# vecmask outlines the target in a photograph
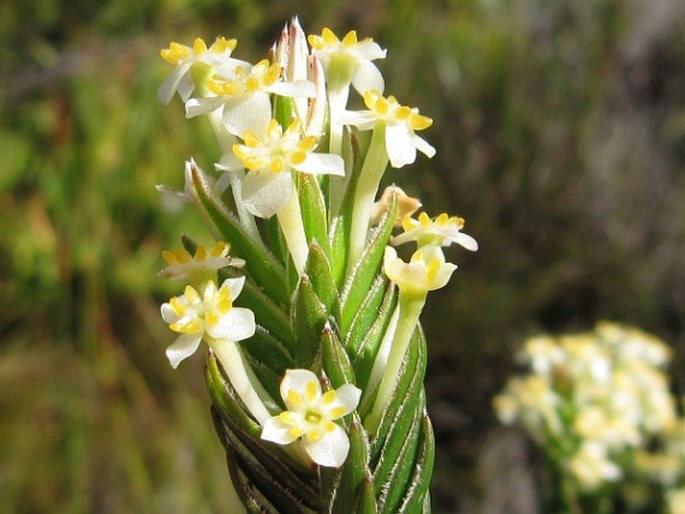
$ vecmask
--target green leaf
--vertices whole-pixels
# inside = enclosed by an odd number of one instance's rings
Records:
[[[285,272],[284,268],[264,246],[261,241],[254,240],[243,228],[235,217],[223,207],[219,201],[212,195],[209,185],[199,169],[193,165],[192,174],[193,182],[201,205],[224,239],[231,244],[237,255],[246,260],[247,264],[245,269],[256,283],[267,292],[270,297],[284,305],[289,305],[289,298]]]
[[[331,255],[330,243],[328,237],[328,219],[323,195],[318,182],[315,176],[309,174],[299,173],[299,198],[302,217],[308,244],[312,244],[315,240],[320,246],[326,256]]]
[[[397,203],[394,197],[391,205],[380,220],[379,224],[373,232],[367,247],[363,253],[359,262],[347,278],[342,294],[341,329],[342,335],[346,336],[352,322],[367,294],[372,283],[379,271],[379,266],[392,231],[396,217]]]
[[[345,344],[348,352],[351,356],[360,386],[364,389],[381,343],[386,333],[397,302],[396,287],[383,276],[378,276],[374,282],[368,294],[354,319]]]
[[[362,425],[358,415],[354,412],[349,428],[348,433],[350,440],[350,451],[346,461],[342,468],[342,472],[333,501],[333,505],[328,509],[332,514],[369,513],[375,513],[375,499],[372,504],[373,508],[367,505],[363,511],[358,510],[359,503],[366,503],[366,497],[364,502],[360,502],[365,493],[365,486],[366,480],[369,475],[369,445],[368,436]]]
[[[378,502],[381,512],[391,514],[395,513],[398,506],[404,496],[408,486],[408,480],[415,465],[415,459],[418,449],[421,426],[422,412],[416,409],[412,412],[404,412],[399,415],[411,419],[408,432],[403,429],[393,433],[389,436],[398,440],[396,445],[387,445],[381,453],[379,462],[374,473],[374,481],[376,485],[376,489],[379,494]]]
[[[424,409],[422,423],[421,436],[418,455],[416,461],[412,478],[408,481],[409,486],[402,505],[398,508],[397,512],[402,513],[411,514],[415,512],[430,512],[430,502],[429,487],[432,476],[435,456],[435,443],[433,430],[428,416]]]
[[[336,389],[347,383],[356,384],[355,375],[349,360],[348,356],[343,347],[338,336],[332,328],[330,323],[326,323],[321,337],[322,345],[322,362],[323,368],[330,381],[333,388]]]
[[[301,277],[296,293],[294,313],[294,323],[298,341],[295,351],[295,360],[298,367],[310,369],[320,349],[321,337],[328,315],[325,306],[321,301],[316,293],[309,277],[305,274]]]
[[[338,291],[334,281],[329,261],[323,249],[314,241],[310,246],[305,271],[311,281],[315,291],[319,299],[324,305],[329,314],[335,314],[338,307]]]
[[[242,292],[237,302],[242,306],[246,307],[254,312],[257,323],[270,332],[273,337],[283,343],[283,346],[287,349],[290,356],[293,355],[297,346],[297,339],[290,323],[288,316],[282,309],[277,306],[251,281],[246,281]]]

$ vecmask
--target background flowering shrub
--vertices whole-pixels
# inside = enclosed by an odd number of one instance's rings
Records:
[[[536,512],[535,459],[517,437],[498,428],[489,404],[514,366],[513,355],[526,336],[544,330],[587,329],[603,318],[629,322],[661,337],[673,346],[673,387],[682,391],[684,284],[683,180],[685,124],[685,46],[682,3],[676,1],[446,2],[381,2],[303,2],[299,13],[311,33],[335,22],[339,33],[352,26],[404,57],[383,63],[383,71],[399,99],[409,99],[434,119],[429,142],[441,151],[401,182],[410,195],[431,198],[432,212],[460,212],[480,245],[477,259],[464,254],[459,288],[441,291],[422,318],[431,346],[427,388],[439,449],[432,494],[437,512]],[[174,246],[179,231],[201,235],[201,224],[169,201],[163,213],[153,184],[172,182],[179,174],[178,164],[191,155],[220,155],[205,124],[184,121],[181,105],[164,109],[153,96],[168,70],[156,53],[172,39],[188,41],[200,33],[210,40],[220,32],[240,38],[242,54],[257,59],[292,13],[288,3],[142,0],[14,2],[2,3],[0,59],[0,144],[3,166],[0,176],[0,270],[0,384],[4,393],[0,398],[0,491],[7,510],[91,512],[231,512],[221,491],[225,465],[210,425],[199,424],[207,410],[197,368],[182,371],[192,395],[164,363],[168,329],[158,317],[157,305],[176,293],[174,285],[154,278],[161,248]],[[26,427],[40,426],[40,439]]]

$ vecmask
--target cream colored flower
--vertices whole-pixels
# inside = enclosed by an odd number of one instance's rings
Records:
[[[418,109],[400,105],[394,96],[384,97],[376,90],[367,90],[364,94],[364,101],[368,110],[358,111],[347,111],[341,120],[342,124],[355,126],[360,130],[369,130],[374,128],[379,121],[385,123],[385,144],[388,157],[393,168],[397,168],[413,163],[416,159],[417,150],[423,153],[430,158],[434,156],[436,152],[435,148],[414,133],[432,126],[432,119],[419,114]]]
[[[197,273],[208,270],[215,271],[228,266],[241,267],[245,265],[245,261],[228,255],[230,250],[230,244],[222,241],[218,241],[210,249],[202,245],[198,245],[193,256],[184,249],[179,249],[172,251],[164,250],[162,255],[168,264],[160,273],[163,278],[178,279],[187,279]]]
[[[230,57],[237,44],[237,40],[220,37],[208,48],[204,40],[197,38],[191,47],[172,42],[168,49],[161,50],[162,58],[177,67],[162,84],[158,91],[158,98],[163,104],[168,104],[176,91],[184,102],[189,98],[195,88],[194,82],[189,72],[194,64],[201,64],[212,67],[219,67],[228,65],[235,66],[242,62]]]
[[[313,461],[322,466],[339,467],[343,464],[349,451],[349,439],[345,430],[335,421],[353,411],[358,406],[362,391],[352,384],[346,384],[337,389],[323,393],[317,376],[309,370],[299,369],[287,370],[280,386],[280,392],[287,409],[279,414],[267,420],[263,427],[261,438],[283,445],[287,445],[301,439],[306,452]]]
[[[166,354],[173,368],[177,368],[181,361],[194,354],[205,336],[224,342],[237,342],[253,336],[256,328],[253,311],[245,308],[233,307],[233,302],[242,290],[245,281],[244,277],[232,279],[226,279],[218,289],[214,281],[207,281],[201,293],[191,286],[186,287],[183,295],[173,298],[161,306],[161,315],[172,331],[180,334],[174,343],[167,348]]]
[[[478,244],[474,238],[460,231],[464,226],[464,219],[459,217],[451,217],[444,212],[432,220],[424,211],[418,217],[418,219],[414,219],[409,216],[405,216],[402,221],[403,233],[391,239],[391,245],[399,245],[411,241],[416,241],[419,247],[428,245],[449,246],[454,242],[471,251],[478,251]]]
[[[421,248],[413,254],[409,263],[405,263],[398,255],[393,247],[388,246],[385,250],[384,261],[384,272],[399,288],[401,292],[423,295],[430,291],[442,288],[446,285],[457,266],[451,263],[446,262],[442,250],[436,246],[429,246]]]

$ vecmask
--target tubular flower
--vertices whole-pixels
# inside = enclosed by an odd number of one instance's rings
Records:
[[[352,84],[355,89],[361,94],[370,89],[384,91],[384,80],[378,68],[371,61],[385,58],[387,52],[369,37],[359,42],[355,31],[348,32],[341,41],[329,28],[324,28],[321,35],[309,35],[308,41],[320,58],[325,70],[329,86],[332,90],[339,90]]]
[[[208,48],[204,40],[196,38],[192,48],[172,41],[168,49],[161,49],[162,59],[177,67],[162,84],[158,91],[158,99],[165,104],[169,103],[176,91],[184,102],[189,98],[195,87],[193,80],[189,73],[194,64],[201,63],[210,67],[225,66],[230,63],[236,64],[241,62],[230,57],[237,44],[237,40],[220,37]]]
[[[216,270],[229,266],[240,267],[246,265],[242,259],[234,258],[228,255],[230,250],[230,244],[222,241],[218,241],[210,248],[200,245],[197,246],[195,253],[191,256],[189,252],[183,249],[179,249],[172,251],[164,250],[162,256],[168,264],[160,273],[163,278],[178,279],[186,279],[200,272]]]
[[[285,446],[301,438],[306,452],[313,461],[321,466],[340,467],[344,462],[349,451],[349,439],[344,429],[334,421],[352,412],[358,405],[361,395],[361,390],[352,384],[346,384],[337,389],[322,393],[320,382],[313,372],[303,369],[287,370],[280,386],[280,392],[287,409],[279,414],[267,420],[263,427],[262,438]]]
[[[183,295],[173,298],[161,306],[161,315],[171,330],[180,334],[174,343],[167,348],[166,354],[173,368],[177,368],[181,361],[192,355],[198,348],[202,339],[207,338],[224,342],[237,342],[252,336],[256,328],[253,311],[245,308],[233,307],[233,302],[242,290],[245,281],[244,277],[232,279],[226,279],[218,289],[214,281],[207,281],[201,294],[191,286],[186,287]]]
[[[464,225],[464,219],[460,217],[450,217],[444,212],[432,220],[425,212],[421,212],[417,220],[405,215],[402,221],[403,233],[395,237],[391,240],[391,244],[396,245],[402,244],[409,241],[416,241],[419,247],[427,245],[449,246],[454,242],[471,251],[478,251],[478,245],[475,239],[468,235],[460,232]]]
[[[243,65],[222,68],[208,83],[208,88],[215,96],[189,99],[186,103],[186,114],[189,118],[208,113],[223,107],[223,120],[226,128],[231,134],[241,136],[245,131],[262,132],[271,118],[271,93],[288,97],[315,97],[315,85],[308,80],[282,81],[280,65],[264,59],[253,66]]]
[[[416,151],[418,150],[430,158],[436,154],[436,149],[414,132],[425,129],[432,125],[432,119],[419,114],[418,109],[399,104],[394,96],[384,97],[377,90],[369,89],[364,94],[364,101],[368,110],[362,111],[348,111],[341,121],[345,124],[356,126],[361,130],[374,129],[378,122],[385,122],[385,144],[388,156],[392,167],[397,168],[413,163],[416,159]]]
[[[285,132],[276,120],[272,119],[261,136],[248,131],[243,136],[244,144],[233,145],[233,152],[242,166],[248,170],[242,184],[242,193],[245,208],[254,215],[264,218],[268,218],[279,211],[286,205],[294,189],[292,170],[310,174],[323,174],[344,175],[344,161],[339,155],[312,152],[318,143],[315,136],[303,137],[299,121],[294,120]],[[219,169],[237,169],[235,160],[229,155],[223,160],[223,164],[217,165]]]
[[[444,255],[440,247],[430,245],[419,249],[413,254],[409,263],[405,263],[402,259],[398,257],[395,249],[389,246],[385,248],[384,263],[384,272],[399,288],[401,292],[411,293],[424,296],[428,291],[439,289],[446,285],[457,266],[451,263],[445,262]]]

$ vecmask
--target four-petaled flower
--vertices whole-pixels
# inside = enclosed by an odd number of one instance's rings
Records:
[[[161,310],[162,317],[171,330],[180,334],[174,343],[167,348],[166,354],[173,368],[177,368],[181,361],[192,355],[198,348],[203,338],[213,342],[224,343],[241,341],[254,335],[256,327],[253,311],[245,308],[233,307],[233,302],[242,290],[245,281],[244,277],[226,279],[218,289],[214,281],[207,281],[201,294],[191,286],[186,287],[183,295],[171,298],[169,302],[162,305]]]
[[[251,132],[243,133],[243,144],[233,145],[233,152],[240,162],[236,163],[230,154],[225,156],[224,163],[216,166],[220,169],[235,170],[237,163],[248,170],[242,184],[242,192],[245,208],[256,216],[267,218],[278,212],[288,201],[294,190],[293,180],[291,170],[312,174],[323,174],[344,175],[344,160],[338,155],[311,152],[317,145],[317,138],[313,136],[303,137],[300,122],[294,120],[285,132],[276,120],[272,119],[264,132],[261,136]]]
[[[370,61],[385,58],[387,52],[369,37],[359,42],[355,31],[348,32],[341,41],[329,28],[324,28],[321,35],[309,35],[308,41],[319,56],[324,67],[329,88],[337,90],[347,87],[351,84],[361,94],[370,89],[374,89],[380,91],[384,91],[384,80],[378,68]]]
[[[229,256],[230,244],[222,241],[217,241],[210,249],[202,245],[198,245],[193,256],[184,249],[178,249],[173,251],[165,250],[161,253],[168,265],[159,273],[163,278],[178,279],[187,279],[200,272],[217,270],[228,266],[241,267],[245,265],[245,261],[241,259]]]
[[[398,257],[395,249],[389,246],[385,248],[384,263],[384,272],[399,288],[401,293],[403,292],[411,294],[424,295],[429,291],[440,289],[446,285],[457,266],[451,263],[446,262],[441,247],[430,245],[418,249],[412,256],[410,262],[406,263]]]
[[[460,231],[464,226],[464,219],[460,217],[451,217],[444,212],[432,220],[425,212],[421,212],[416,220],[409,216],[405,216],[402,221],[402,226],[405,232],[391,239],[391,244],[396,245],[402,244],[409,241],[416,241],[419,248],[428,245],[449,246],[454,242],[471,251],[478,251],[478,244],[474,238]]]
[[[236,64],[242,62],[230,57],[237,44],[237,40],[220,37],[208,48],[204,40],[196,38],[192,47],[171,42],[169,48],[161,50],[161,57],[177,67],[162,84],[158,91],[158,98],[163,104],[168,104],[176,91],[184,102],[189,98],[195,88],[193,78],[188,74],[194,64],[201,63],[210,67],[217,67],[224,66],[230,63]]]
[[[208,82],[208,88],[215,96],[189,99],[186,103],[186,116],[190,118],[223,108],[223,121],[226,129],[233,135],[240,136],[246,131],[262,132],[271,118],[271,94],[289,97],[315,97],[316,89],[313,82],[307,80],[283,81],[279,63],[270,63],[265,59],[252,66],[248,64],[224,67]]]
[[[285,446],[301,438],[306,452],[313,461],[321,466],[340,467],[346,459],[349,449],[349,440],[346,431],[334,421],[352,412],[358,405],[362,391],[352,384],[346,384],[335,390],[323,392],[319,380],[313,372],[303,369],[288,369],[280,385],[280,392],[287,409],[279,414],[267,420],[263,427],[262,438]]]
[[[432,125],[432,119],[419,114],[418,109],[399,104],[394,96],[384,97],[377,90],[369,89],[364,94],[364,101],[368,110],[358,111],[347,111],[342,120],[343,124],[356,126],[361,130],[369,130],[375,128],[378,122],[385,122],[385,143],[387,152],[391,165],[395,168],[399,168],[416,160],[416,150],[420,151],[430,158],[436,154],[436,149],[414,132],[425,129]]]

